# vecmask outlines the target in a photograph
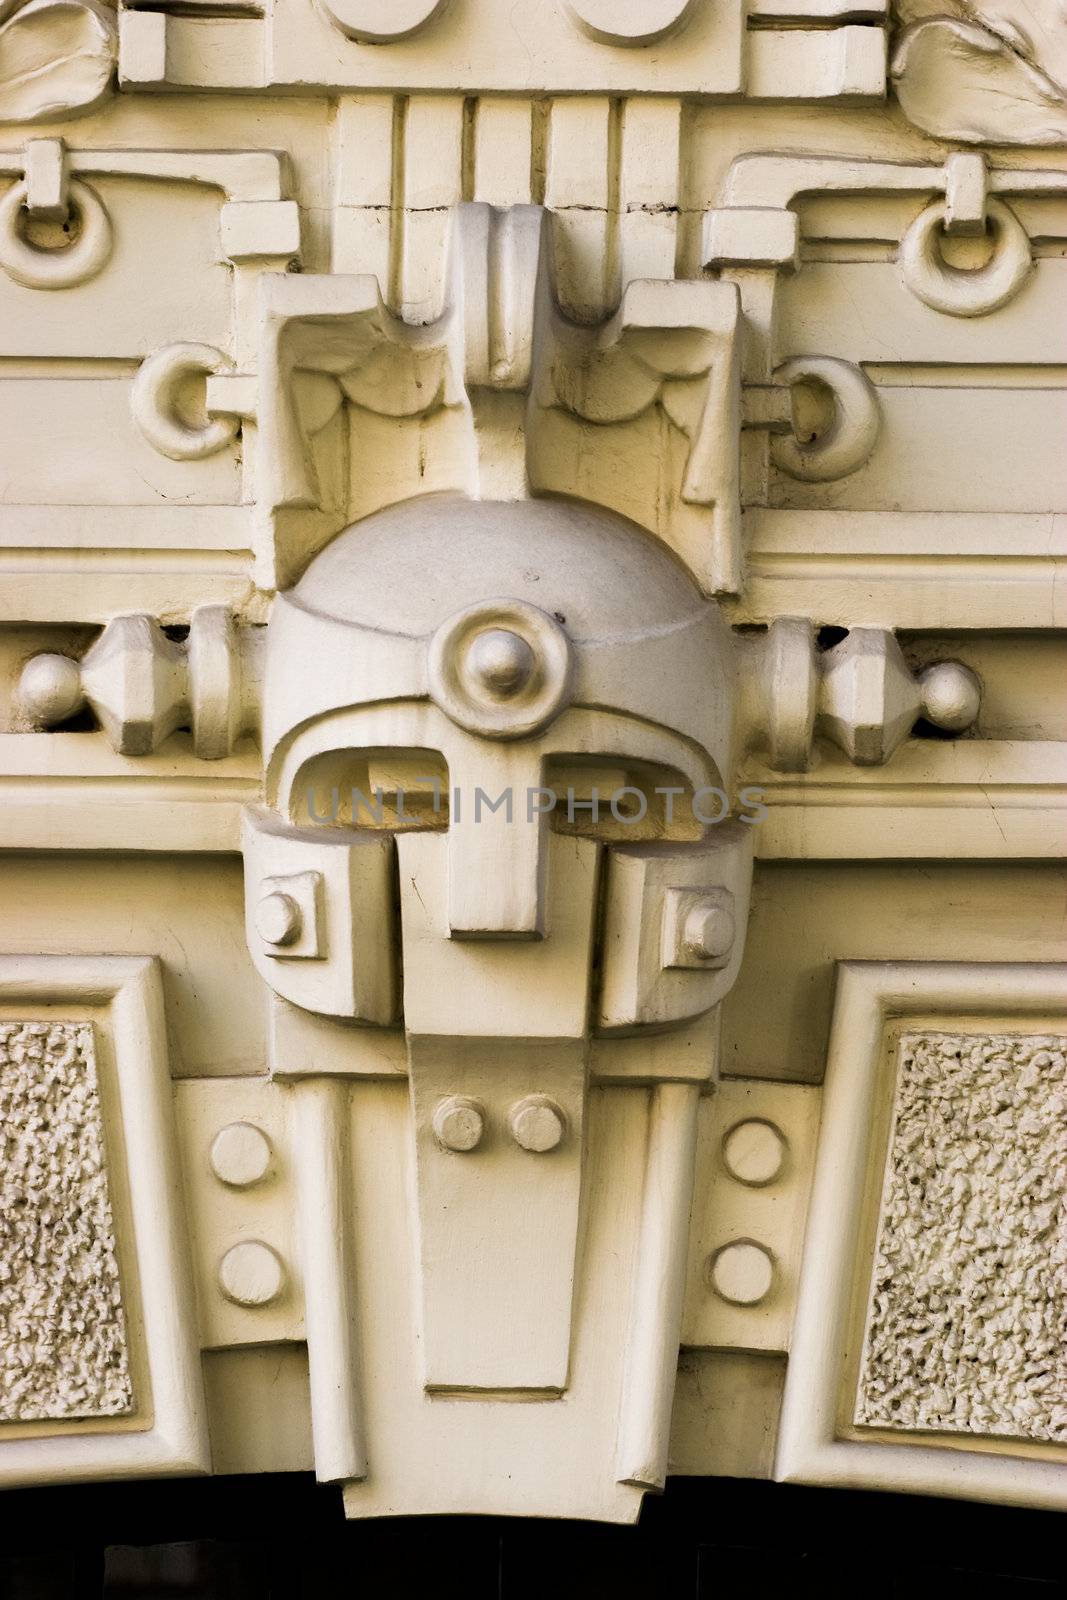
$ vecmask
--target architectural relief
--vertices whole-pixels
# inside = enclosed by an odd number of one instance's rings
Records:
[[[1062,145],[1067,143],[1067,44],[1062,13],[1053,0],[1035,6],[1019,0],[900,0],[898,11],[904,26],[889,71],[905,114],[925,131],[946,138],[979,144]]]
[[[1054,1031],[1067,1009],[1067,971],[1057,965],[854,962],[839,969],[817,1154],[777,1448],[777,1473],[786,1480],[891,1487],[1062,1509],[1067,1503],[1064,1397],[1064,1034]],[[1011,1031],[993,1021],[1010,1016]]]
[[[856,1410],[857,1424],[1067,1442],[1067,1040],[1060,1036],[930,1034],[907,1034],[900,1040],[895,1110]]]
[[[38,123],[89,111],[106,97],[110,90],[117,57],[117,34],[113,12],[104,0],[6,0],[0,7],[0,123]]]
[[[0,1023],[0,1119],[4,1128],[0,1185],[0,1422],[120,1415],[132,1407],[132,1386],[91,1025],[29,1021]]]
[[[0,0],[0,736],[0,1114],[0,1484],[301,1471],[336,1486],[348,1518],[434,1513],[633,1520],[673,1472],[873,1487],[1056,1507],[1067,1505],[1067,1224],[1062,939],[1064,429],[1067,425],[1067,48],[1057,8],[995,0],[413,0]]]

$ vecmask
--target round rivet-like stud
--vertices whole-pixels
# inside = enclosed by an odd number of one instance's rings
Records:
[[[459,1153],[467,1152],[476,1148],[482,1139],[484,1131],[484,1113],[477,1101],[465,1097],[451,1096],[440,1101],[434,1110],[432,1124],[435,1137],[442,1149]]]
[[[548,1097],[535,1095],[524,1098],[512,1107],[509,1117],[512,1134],[521,1148],[533,1153],[546,1153],[556,1148],[563,1139],[566,1127],[565,1115],[559,1106]]]
[[[284,947],[290,945],[299,938],[302,930],[302,916],[300,906],[293,897],[280,891],[273,891],[264,896],[256,906],[255,923],[257,931],[266,944]]]
[[[922,671],[919,676],[923,716],[936,727],[947,732],[962,732],[972,726],[978,715],[981,703],[981,691],[979,681],[973,672],[961,663],[952,660],[933,664]]]
[[[507,698],[520,692],[529,682],[536,668],[536,658],[528,642],[517,633],[506,629],[494,628],[477,635],[470,646],[467,662],[467,670],[491,695]]]
[[[572,653],[569,638],[556,618],[525,602],[505,598],[486,600],[447,617],[430,640],[427,651],[427,670],[431,697],[455,724],[484,737],[506,739],[524,738],[544,727],[568,702],[572,689]]]
[[[48,727],[64,722],[84,707],[85,701],[82,689],[79,662],[62,655],[47,653],[30,658],[23,670],[18,685],[17,700],[20,707],[33,722]]]
[[[752,1118],[735,1123],[725,1134],[722,1147],[724,1163],[728,1172],[738,1181],[752,1187],[760,1187],[772,1183],[781,1173],[785,1160],[787,1145],[784,1137],[776,1125],[764,1119]]]
[[[711,960],[720,959],[729,953],[735,939],[735,921],[730,908],[711,900],[697,903],[686,914],[683,933],[683,942],[686,952],[698,960]]]
[[[218,1132],[211,1145],[210,1160],[212,1171],[221,1182],[233,1188],[247,1188],[261,1182],[268,1172],[271,1158],[271,1144],[265,1133],[256,1125],[241,1120],[227,1125]]]
[[[774,1276],[774,1262],[770,1252],[758,1242],[739,1238],[723,1246],[708,1261],[708,1275],[711,1286],[720,1297],[729,1303],[741,1306],[753,1306],[762,1302],[770,1292]]]
[[[239,1305],[247,1307],[260,1307],[268,1305],[278,1299],[285,1285],[285,1269],[277,1253],[267,1244],[259,1240],[246,1240],[232,1246],[221,1259],[218,1270],[219,1287],[226,1298]]]

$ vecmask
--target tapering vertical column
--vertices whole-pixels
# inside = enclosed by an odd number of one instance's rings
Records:
[[[299,1227],[305,1295],[312,1425],[316,1476],[321,1481],[362,1479],[368,1473],[358,1369],[358,1339],[355,1322],[349,1141],[348,1137],[349,1089],[344,1080],[314,1079],[294,1088],[294,1145],[297,1162]]]
[[[650,1089],[648,1141],[642,1212],[616,1456],[617,1481],[657,1488],[664,1484],[680,1331],[687,1257],[688,1225],[692,1201],[699,1084],[666,1082]]]

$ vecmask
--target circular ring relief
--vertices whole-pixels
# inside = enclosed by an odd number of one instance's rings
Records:
[[[898,258],[906,287],[928,307],[949,315],[964,317],[985,315],[1010,301],[1019,292],[1033,265],[1030,238],[1010,207],[991,197],[987,201],[987,216],[992,232],[992,253],[984,266],[973,269],[958,268],[947,263],[942,253],[943,227],[947,208],[942,200],[929,205],[915,220],[902,238]]]
[[[193,426],[182,420],[178,407],[178,389],[190,379],[201,379],[230,367],[229,359],[213,346],[188,342],[163,347],[143,362],[132,385],[131,402],[134,418],[147,441],[160,453],[173,460],[186,461],[202,459],[226,447],[236,435],[239,424],[236,415],[210,417],[204,426]]]
[[[503,599],[478,603],[455,614],[440,626],[430,643],[428,661],[430,691],[437,704],[455,723],[471,732],[494,738],[509,739],[525,737],[547,724],[564,705],[570,692],[571,654],[568,638],[555,619],[528,603]]]
[[[774,374],[776,382],[788,385],[809,381],[829,391],[833,401],[833,419],[828,427],[806,443],[791,435],[772,436],[771,452],[775,465],[797,480],[813,482],[833,481],[846,477],[864,465],[872,453],[880,432],[881,416],[876,390],[860,367],[834,357],[801,356],[784,363]]]
[[[78,179],[70,179],[68,190],[70,215],[77,222],[77,232],[68,244],[47,248],[33,244],[26,235],[25,206],[28,189],[24,180],[13,184],[0,199],[0,268],[14,281],[28,288],[50,290],[69,288],[89,280],[100,272],[110,257],[113,240],[110,218],[102,203],[92,189]]]

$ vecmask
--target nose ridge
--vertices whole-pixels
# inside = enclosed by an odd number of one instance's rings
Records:
[[[456,940],[532,940],[544,938],[544,909],[547,862],[547,817],[541,792],[542,758],[540,752],[499,746],[488,770],[480,764],[477,773],[461,768],[453,773],[448,842],[448,915],[450,936]]]

